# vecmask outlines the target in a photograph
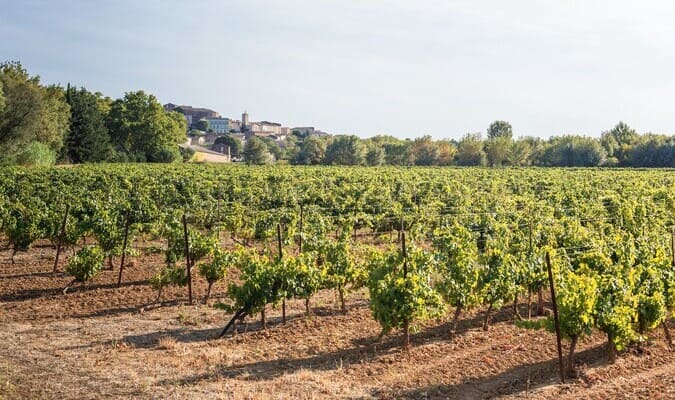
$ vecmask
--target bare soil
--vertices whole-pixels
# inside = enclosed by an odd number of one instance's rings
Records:
[[[340,314],[333,291],[324,291],[312,300],[312,317],[304,317],[304,301],[289,301],[287,324],[281,324],[281,309],[268,309],[268,330],[262,330],[258,320],[248,319],[237,335],[214,339],[231,316],[208,305],[201,304],[207,286],[199,276],[194,277],[195,305],[187,305],[187,289],[171,288],[164,291],[162,305],[155,304],[157,293],[146,284],[149,278],[163,263],[162,255],[148,252],[149,244],[141,245],[125,270],[123,285],[117,288],[118,260],[113,271],[104,271],[87,286],[75,286],[66,296],[61,291],[71,279],[63,273],[51,274],[55,251],[45,243],[26,253],[17,254],[15,265],[9,263],[9,252],[0,253],[0,399],[88,399],[113,398],[164,399],[302,399],[328,398],[443,399],[519,398],[556,399],[675,398],[675,354],[666,347],[661,329],[655,330],[640,352],[631,347],[613,364],[605,363],[604,336],[598,333],[577,344],[578,377],[559,385],[555,336],[547,332],[516,328],[510,306],[497,312],[487,333],[481,329],[483,309],[464,314],[458,334],[449,339],[450,320],[431,321],[412,336],[413,348],[401,351],[401,337],[396,333],[379,340],[379,326],[371,317],[364,291],[348,296],[348,314]],[[225,298],[226,282],[214,285],[211,304]]]

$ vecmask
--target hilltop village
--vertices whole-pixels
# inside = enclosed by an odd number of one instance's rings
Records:
[[[170,103],[164,105],[164,110],[178,112],[184,115],[188,126],[188,140],[184,146],[200,151],[206,150],[220,154],[232,161],[241,161],[240,152],[232,147],[240,148],[253,137],[259,138],[268,144],[272,143],[282,150],[286,147],[289,140],[295,142],[310,137],[326,137],[331,135],[312,126],[290,127],[283,126],[279,123],[268,121],[251,121],[247,111],[243,112],[240,120],[221,116],[218,112],[210,109]]]

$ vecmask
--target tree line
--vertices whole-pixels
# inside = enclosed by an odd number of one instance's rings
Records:
[[[187,125],[184,116],[177,112],[167,112],[153,95],[140,91],[129,92],[118,100],[80,88],[41,84],[39,76],[31,76],[19,62],[0,62],[0,145],[3,150],[0,155],[0,165],[52,165],[56,163],[121,162],[171,162],[191,159],[190,150],[180,150],[178,145],[186,140]],[[231,134],[221,137],[215,142],[229,145],[231,155],[242,159],[249,164],[264,164],[280,162],[302,165],[330,165],[471,166],[642,167],[675,167],[675,135],[639,134],[623,121],[603,133],[600,138],[577,135],[556,136],[546,139],[531,137],[514,138],[512,126],[507,121],[494,121],[485,133],[468,133],[459,140],[435,140],[428,135],[412,139],[399,139],[385,134],[366,139],[351,135],[318,137],[295,132],[283,141],[276,141],[270,138],[252,137],[244,143]]]
[[[561,167],[675,167],[675,136],[646,133],[641,135],[624,122],[620,122],[611,129],[602,133],[600,138],[577,135],[554,136],[548,139],[525,137],[514,139],[512,126],[507,121],[495,121],[488,128],[485,136],[481,133],[468,133],[459,140],[435,140],[428,135],[413,139],[399,139],[392,136],[380,135],[365,140],[351,134],[328,137],[305,137],[295,134],[280,145],[268,139],[257,138],[246,142],[244,146],[233,137],[222,137],[218,141],[230,145],[236,155],[240,155],[248,164],[262,164],[277,160],[302,165],[357,165],[378,166],[383,165],[416,166],[538,166]]]
[[[166,112],[155,97],[142,91],[128,92],[122,98],[114,100],[99,93],[92,93],[83,88],[41,84],[39,76],[31,76],[19,62],[5,62],[0,64],[0,145],[3,150],[0,155],[0,165],[52,165],[56,163],[115,162],[169,162],[181,159],[178,144],[185,141],[187,128],[185,119],[180,113]]]

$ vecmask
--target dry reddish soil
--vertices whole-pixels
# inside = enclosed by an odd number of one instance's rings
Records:
[[[0,399],[87,399],[110,398],[167,399],[255,399],[374,398],[445,399],[516,398],[555,399],[675,398],[675,354],[666,347],[661,330],[656,330],[641,351],[629,349],[613,365],[604,361],[604,337],[597,333],[578,344],[578,377],[563,384],[558,383],[555,336],[547,332],[516,328],[509,307],[497,312],[488,333],[481,329],[482,309],[463,316],[458,334],[449,340],[449,320],[431,321],[412,336],[413,346],[409,351],[400,350],[401,338],[397,333],[378,340],[379,326],[370,316],[365,291],[349,295],[347,315],[339,313],[333,291],[321,292],[312,302],[313,316],[305,318],[303,301],[289,301],[288,322],[282,325],[279,308],[268,310],[269,328],[263,331],[257,319],[239,327],[240,333],[218,340],[214,339],[228,320],[228,314],[204,304],[187,305],[186,289],[167,288],[160,306],[155,303],[157,294],[146,282],[163,263],[162,255],[151,253],[147,242],[137,247],[139,255],[130,259],[121,288],[116,287],[119,259],[114,270],[102,272],[93,282],[62,295],[62,290],[71,279],[63,273],[51,274],[55,251],[45,244],[17,255],[15,265],[9,263],[9,252],[0,253]],[[200,277],[193,278],[196,304],[201,302],[207,287]],[[226,283],[215,284],[211,304],[224,297]]]

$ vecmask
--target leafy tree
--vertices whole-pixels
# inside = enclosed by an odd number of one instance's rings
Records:
[[[68,89],[66,96],[71,109],[70,132],[66,139],[66,153],[71,162],[76,163],[106,161],[111,155],[112,149],[108,132],[105,123],[105,116],[101,109],[99,96],[92,94],[83,88],[79,89]]]
[[[627,160],[628,153],[639,137],[635,130],[623,121],[621,121],[610,130],[602,133],[600,141],[606,152],[608,157],[612,157],[616,159],[619,164],[623,165]]]
[[[200,119],[194,124],[194,128],[199,130],[202,131],[208,131],[209,129],[209,125],[208,121],[204,119]]]
[[[228,146],[230,150],[230,155],[233,157],[239,157],[242,151],[242,141],[238,138],[232,135],[228,135],[220,136],[215,140],[214,145],[222,144]]]
[[[20,63],[8,62],[0,64],[0,81],[3,88],[4,106],[0,115],[0,144],[4,151],[3,157],[7,157],[11,153],[21,144],[27,142],[38,128],[38,122],[41,109],[41,91],[39,85],[39,77],[30,77]]]
[[[42,112],[40,113],[39,126],[35,134],[34,140],[47,145],[52,149],[55,154],[61,153],[66,138],[69,130],[71,114],[70,107],[66,100],[65,91],[60,87],[51,85],[42,89]]]
[[[436,142],[438,149],[438,165],[445,166],[452,165],[457,152],[457,148],[451,141],[445,140],[440,141]]]
[[[507,164],[514,166],[522,166],[529,165],[531,161],[530,157],[532,153],[532,146],[529,140],[520,139],[513,142],[510,147],[509,151],[506,157]]]
[[[0,145],[4,149],[0,157],[5,163],[11,162],[18,149],[23,145],[32,141],[42,142],[49,146],[55,153],[59,152],[68,127],[69,110],[64,98],[62,89],[52,86],[46,88],[40,85],[39,77],[31,75],[17,62],[0,63],[0,83],[3,92],[4,106],[0,108]]]
[[[632,167],[675,167],[675,137],[664,135],[647,134],[640,137],[627,152],[623,164]]]
[[[253,164],[257,165],[266,164],[270,162],[272,157],[268,149],[266,144],[260,139],[256,137],[251,137],[246,141],[243,152],[243,157],[245,162],[249,165]]]
[[[411,150],[411,142],[398,140],[390,141],[382,145],[386,154],[385,159],[387,165],[395,165],[406,166],[414,164],[414,155]]]
[[[385,152],[383,148],[379,146],[375,145],[371,145],[367,152],[365,157],[366,165],[371,166],[377,166],[382,165],[385,161]]]
[[[511,124],[506,121],[499,120],[492,123],[489,127],[487,131],[487,135],[489,140],[497,138],[505,138],[511,140],[513,135],[512,128]]]
[[[181,114],[174,112],[166,112],[156,98],[141,91],[126,93],[124,97],[113,102],[106,124],[109,130],[112,142],[119,150],[138,159],[144,159],[151,162],[166,161],[167,149],[174,150],[168,154],[179,157],[177,145],[185,141],[186,135],[186,123],[184,118]]]
[[[504,165],[508,160],[509,155],[511,152],[511,141],[510,137],[504,136],[497,136],[488,140],[485,144],[485,150],[489,164],[490,166],[494,166],[498,167]]]
[[[313,137],[309,137],[304,140],[300,146],[300,149],[293,161],[295,164],[310,165],[316,165],[322,163],[325,156],[326,148],[326,144],[325,140]]]
[[[483,148],[483,143],[480,134],[466,134],[461,140],[458,145],[458,148],[456,156],[456,161],[458,165],[469,166],[484,166],[487,162],[487,157]]]
[[[294,129],[291,134],[301,140],[304,140],[310,137],[310,135],[309,131],[305,130],[296,130]]]
[[[354,135],[341,135],[333,138],[333,141],[327,146],[324,161],[325,164],[330,165],[361,165],[364,163],[365,159],[364,149],[360,139]]]
[[[420,138],[415,139],[412,144],[412,151],[415,161],[415,165],[429,166],[437,164],[438,160],[438,154],[439,150],[437,144],[432,140],[431,136],[427,135]]]
[[[606,153],[598,141],[592,138],[572,135],[563,136],[551,138],[546,149],[543,153],[541,159],[542,164],[549,166],[572,167],[588,167],[601,165],[606,158]]]
[[[279,146],[275,140],[269,137],[263,137],[262,139],[263,141],[266,145],[269,152],[274,158],[277,161],[283,159],[284,153],[283,149]]]
[[[300,150],[298,143],[298,138],[293,135],[288,135],[280,144],[281,149],[282,147],[283,153],[282,159],[292,162],[295,160]]]

